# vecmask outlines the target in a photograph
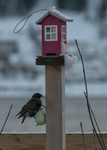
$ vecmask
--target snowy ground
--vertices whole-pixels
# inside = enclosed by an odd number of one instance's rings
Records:
[[[65,93],[67,101],[66,102],[66,131],[70,132],[72,131],[76,132],[80,131],[79,121],[83,122],[84,130],[87,131],[92,131],[89,120],[85,101],[83,91],[85,91],[83,79],[83,75],[81,63],[75,43],[75,39],[77,39],[84,59],[85,64],[87,81],[89,94],[89,97],[91,100],[92,107],[97,117],[102,131],[107,131],[106,126],[107,121],[106,117],[107,111],[106,112],[107,96],[107,91],[106,93],[107,85],[107,70],[105,69],[107,65],[107,39],[101,40],[98,36],[98,26],[94,23],[90,22],[85,19],[85,13],[77,13],[66,11],[59,10],[60,12],[75,20],[71,23],[67,23],[67,38],[68,48],[71,54],[78,56],[78,61],[74,64],[72,68],[67,68],[65,71],[65,82],[66,80],[65,89]],[[38,73],[36,79],[30,79],[26,77],[19,71],[14,78],[5,78],[0,72],[0,118],[3,122],[0,122],[0,129],[2,125],[6,116],[8,110],[11,104],[15,105],[14,106],[10,118],[6,127],[4,131],[12,132],[10,131],[18,132],[22,131],[24,132],[45,131],[45,126],[41,127],[35,127],[34,120],[27,119],[25,124],[21,125],[19,120],[17,120],[15,116],[20,109],[23,104],[28,100],[34,92],[39,92],[45,95],[45,73],[44,66],[36,66],[35,61],[36,55],[41,55],[41,49],[38,49],[37,43],[32,40],[29,35],[29,28],[35,28],[36,33],[39,40],[41,43],[41,27],[34,24],[45,12],[40,12],[34,15],[30,18],[25,26],[21,32],[17,34],[13,34],[13,30],[16,24],[22,19],[21,17],[17,18],[0,18],[0,41],[8,40],[12,41],[13,40],[17,41],[19,50],[19,53],[9,56],[9,64],[19,65],[19,66],[23,64],[30,67],[35,68]],[[38,8],[42,5],[38,6]]]
[[[106,67],[107,61],[106,57],[107,51],[107,43],[105,39],[101,41],[102,40],[98,38],[98,34],[97,32],[98,28],[93,24],[90,22],[86,21],[83,13],[77,14],[72,12],[64,11],[62,12],[60,9],[61,12],[70,17],[74,19],[74,22],[70,23],[67,23],[67,29],[68,47],[70,54],[72,54],[76,56],[78,56],[78,61],[74,64],[72,68],[69,68],[65,70],[66,74],[66,95],[71,95],[71,90],[68,89],[81,89],[80,86],[83,86],[83,75],[81,63],[75,43],[75,39],[77,39],[83,56],[86,70],[86,74],[90,90],[90,95],[97,96],[96,93],[98,93],[105,97],[107,95],[106,92],[107,72]],[[41,41],[41,37],[40,35],[41,31],[41,27],[36,25],[35,26],[35,21],[45,12],[39,12],[38,15],[36,14],[29,19],[27,23],[23,29],[20,33],[16,34],[12,33],[15,26],[21,19],[22,18],[1,18],[0,27],[1,32],[2,36],[0,36],[0,40],[15,40],[18,42],[19,52],[18,54],[14,54],[10,56],[9,57],[9,63],[14,65],[19,66],[23,64],[30,67],[35,68],[38,73],[38,76],[34,79],[29,79],[23,76],[20,71],[18,72],[16,77],[12,78],[8,78],[6,80],[0,72],[0,87],[1,91],[0,93],[0,97],[13,96],[17,95],[18,93],[22,93],[22,95],[26,95],[26,91],[30,93],[34,92],[35,91],[40,91],[45,94],[45,83],[44,78],[45,80],[44,66],[35,66],[35,61],[36,55],[41,55],[41,51],[35,50],[35,44],[30,38],[28,33],[29,29],[29,27],[35,27],[36,31],[38,30],[38,37]],[[81,90],[79,93],[79,90],[74,90],[73,95],[81,95]],[[91,88],[95,87],[94,90]],[[6,91],[4,90],[2,89],[6,89]]]
[[[44,76],[42,77],[38,77],[37,80],[33,81],[34,80],[27,81],[23,79],[22,81],[18,80],[9,80],[1,81],[0,86],[0,99],[5,98],[9,99],[12,98],[26,98],[33,95],[33,93],[38,92],[43,93],[41,94],[45,95],[45,78]],[[85,86],[84,83],[74,83],[70,82],[65,85],[65,97],[68,98],[80,98],[84,97]],[[92,98],[107,98],[107,84],[106,82],[104,83],[89,83],[88,86],[89,97]]]

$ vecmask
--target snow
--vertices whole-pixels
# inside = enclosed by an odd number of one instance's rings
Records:
[[[72,12],[65,10],[58,10],[70,18],[73,18],[74,22],[67,22],[67,45],[69,50],[69,54],[73,55],[74,57],[77,56],[78,60],[72,67],[65,70],[66,78],[65,77],[66,82],[65,91],[66,97],[73,97],[78,96],[78,97],[83,95],[83,91],[85,91],[81,88],[84,87],[83,76],[82,68],[81,63],[75,43],[75,39],[77,39],[79,45],[84,59],[86,70],[86,74],[88,81],[88,85],[90,96],[97,97],[101,96],[105,97],[107,96],[106,92],[107,72],[105,68],[106,68],[107,61],[106,57],[107,49],[107,43],[106,39],[101,40],[98,36],[98,26],[95,24],[85,19],[85,15],[82,11],[82,13],[78,13]],[[36,79],[30,79],[22,78],[20,72],[18,73],[16,78],[14,79],[8,79],[10,78],[5,79],[0,73],[0,86],[1,90],[0,93],[0,97],[27,97],[28,95],[32,95],[33,92],[39,92],[43,94],[45,93],[45,77],[44,66],[35,66],[35,61],[36,55],[41,55],[41,51],[36,49],[35,48],[36,43],[33,42],[29,35],[29,28],[35,28],[38,34],[37,35],[40,41],[41,39],[41,26],[39,26],[35,25],[35,22],[47,11],[42,11],[30,17],[23,29],[20,33],[16,34],[12,33],[15,26],[23,17],[17,17],[19,18],[14,17],[10,18],[0,18],[0,41],[8,40],[13,41],[11,40],[17,41],[19,50],[19,54],[12,54],[9,58],[9,63],[14,65],[18,64],[19,66],[23,64],[27,66],[31,66],[36,68],[39,75],[38,75]],[[47,1],[47,5],[41,2],[44,2],[42,1],[41,0],[35,8],[35,9],[42,8],[51,8],[53,4],[54,5],[56,4],[53,0],[51,7],[48,0]],[[21,26],[17,28],[17,30],[21,28],[24,22],[22,22]],[[104,83],[100,82],[104,79],[105,79]],[[94,81],[95,81],[95,83],[91,83]],[[6,91],[2,89],[7,89]],[[92,81],[90,84],[89,81]]]
[[[77,62],[77,57],[73,55],[69,55],[69,51],[67,45],[63,42],[61,42],[61,54],[59,55],[64,55],[64,62],[65,66],[69,66],[70,67],[75,63]]]
[[[63,42],[61,42],[61,54],[65,54],[69,55],[69,51],[67,45]]]
[[[92,18],[90,19],[95,20],[96,17],[97,19],[97,12],[99,9],[99,5],[100,7],[103,1],[101,0],[93,0],[95,1],[91,0],[89,1],[87,1],[87,9],[86,7],[87,11],[87,17]]]
[[[11,98],[27,98],[31,96],[32,96],[33,93],[38,92],[43,93],[41,94],[45,95],[45,79],[44,75],[40,75],[36,81],[31,80],[29,81],[22,79],[21,81],[21,79],[14,81],[16,80],[9,80],[1,81],[0,85],[0,89],[1,87],[6,90],[1,90],[0,93],[0,98],[6,98],[4,99]],[[66,98],[83,98],[84,96],[85,87],[84,83],[73,83],[71,82],[65,85],[65,94]],[[107,96],[107,90],[106,92],[107,87],[107,83],[101,83],[97,82],[99,83],[87,83],[88,86],[89,98],[106,98]]]
[[[74,21],[70,23],[68,21],[67,26],[68,31],[67,29],[68,43],[72,38],[72,40],[76,39],[81,42],[88,42],[90,44],[95,42],[97,38],[97,32],[98,28],[90,22],[89,21],[85,21],[85,14],[83,13],[78,14],[74,13],[68,13],[69,16],[73,16],[72,17]]]
[[[107,83],[87,83],[88,91],[89,95],[89,99],[96,98],[100,99],[105,98],[107,97],[107,90],[106,92],[107,87]],[[84,98],[85,96],[84,97],[84,92],[86,92],[85,87],[85,85],[83,83],[75,84],[72,85],[72,82],[71,84],[67,84],[66,87],[66,92],[65,90],[66,96],[70,98],[71,96],[72,100],[74,98],[79,98],[77,99],[81,98]]]
[[[50,10],[50,14],[51,14],[60,19],[64,21],[68,21],[72,22],[74,20],[70,18],[69,17],[64,15],[65,14],[60,13],[58,10],[57,11],[55,7],[52,7]]]
[[[22,134],[30,134],[28,135],[35,134],[33,135],[38,134],[40,135],[41,134],[46,134],[46,132],[2,132],[2,134],[16,134],[14,135],[19,134],[17,135]],[[78,132],[66,132],[66,134],[77,134],[77,135],[82,133],[80,132],[82,131]],[[83,132],[86,134],[93,134],[92,130],[91,132]],[[100,133],[104,134],[107,134],[107,132],[106,131],[104,131]]]
[[[0,89],[2,86],[2,89],[0,93],[0,98],[16,98],[14,97],[23,98],[21,97],[26,98],[33,95],[33,93],[43,93],[41,94],[45,95],[45,79],[44,75],[40,75],[36,80],[27,80],[22,78],[21,80],[20,78],[16,80],[2,80],[0,83]],[[4,89],[6,90],[3,90]]]
[[[37,24],[42,24],[42,20],[48,15],[50,14],[62,20],[63,21],[67,21],[71,22],[74,21],[70,18],[61,13],[57,10],[56,9],[54,6],[50,9],[49,10],[49,11],[39,19],[36,23]]]
[[[66,132],[80,132],[80,120],[83,124],[84,128],[84,132],[88,131],[88,132],[92,131],[85,101],[84,90],[85,92],[85,87],[83,77],[82,65],[75,42],[75,39],[77,39],[84,60],[86,72],[88,90],[90,102],[93,109],[95,113],[96,118],[100,126],[100,131],[106,131],[106,125],[107,119],[106,115],[107,113],[106,109],[107,97],[107,72],[106,68],[107,64],[107,38],[101,39],[99,37],[99,24],[91,22],[88,20],[86,20],[86,14],[83,12],[79,13],[63,10],[57,9],[62,13],[75,21],[71,22],[67,22],[67,46],[69,50],[69,54],[78,57],[78,61],[71,67],[65,66],[65,86],[66,108]],[[15,116],[19,110],[31,97],[35,92],[39,92],[45,96],[45,66],[36,66],[35,63],[36,55],[41,55],[41,44],[38,47],[38,41],[40,41],[41,42],[41,26],[37,26],[35,23],[38,19],[46,13],[46,11],[42,11],[37,13],[30,17],[23,29],[20,33],[16,34],[13,33],[13,30],[17,23],[25,17],[14,17],[0,18],[0,41],[17,41],[18,47],[18,52],[10,55],[8,60],[8,64],[16,66],[16,69],[24,64],[28,68],[35,68],[37,74],[35,78],[30,78],[29,75],[23,74],[20,70],[15,77],[11,77],[6,78],[0,73],[0,95],[1,107],[0,109],[2,113],[1,120],[5,120],[6,115],[10,105],[13,104],[13,109],[6,126],[4,131],[11,132],[36,132],[34,131],[44,133],[46,130],[46,126],[40,127],[36,127],[33,119],[27,118],[25,124],[20,125],[20,121]],[[55,7],[55,1],[46,0],[44,4],[44,0],[41,0],[33,9],[31,12],[43,8],[50,8],[54,5]],[[95,18],[95,9],[91,9],[96,0],[90,0],[89,8],[87,12],[89,16]],[[29,33],[30,29],[35,29],[33,31],[38,39],[37,41],[32,40]],[[0,70],[5,64],[6,62],[0,61]],[[17,30],[21,28],[24,22],[22,22],[20,26],[17,29]],[[100,2],[96,7],[99,7]],[[0,125],[2,127],[2,121]]]
[[[77,62],[77,57],[73,55],[69,56],[70,55],[64,55],[64,63],[65,65],[70,67]]]

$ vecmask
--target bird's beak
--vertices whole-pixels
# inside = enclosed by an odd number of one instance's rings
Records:
[[[45,98],[47,97],[43,96],[41,97]]]

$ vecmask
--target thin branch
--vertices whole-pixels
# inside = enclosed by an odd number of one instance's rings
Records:
[[[84,95],[85,95],[87,102],[88,112],[89,112],[90,119],[93,127],[93,129],[95,131],[96,136],[103,150],[106,150],[106,148],[105,148],[105,144],[103,145],[104,142],[103,143],[101,142],[102,139],[100,140],[99,136],[98,135],[93,121],[93,119],[91,114],[92,111],[91,110],[93,109],[91,107],[88,100],[88,97],[86,96],[86,93],[84,92]],[[100,136],[101,137],[101,136]],[[103,147],[104,146],[104,147]]]
[[[86,96],[87,106],[88,110],[90,119],[93,127],[93,129],[95,132],[97,138],[103,150],[107,150],[106,149],[104,142],[105,141],[101,142],[96,130],[93,120],[91,112],[93,112],[91,110],[93,109],[90,109],[91,107],[89,103],[88,94],[87,84],[85,72],[84,62],[83,61],[82,54],[81,53],[76,39],[75,38],[75,42],[80,56],[83,68],[84,79],[86,92],[84,92],[85,98]],[[95,117],[95,116],[94,115],[94,117]],[[97,125],[98,125],[98,124],[97,123]],[[101,136],[100,135],[100,137],[101,137]],[[102,141],[102,138],[101,139]]]
[[[99,132],[99,135],[102,141],[104,147],[106,150],[106,148],[102,135],[99,127],[94,114],[92,109],[90,105],[90,109],[93,117],[96,125]]]
[[[84,146],[84,150],[86,150],[85,142],[83,130],[82,123],[80,121],[80,125],[82,133],[83,142]]]
[[[93,134],[94,140],[95,150],[97,150],[95,137],[95,133],[93,129]]]
[[[13,106],[14,105],[11,105],[8,113],[6,119],[0,132],[0,135],[2,133],[5,126],[10,114],[11,110]]]
[[[84,79],[86,91],[86,95],[88,98],[88,92],[86,79],[85,70],[84,64],[81,52],[80,51],[78,44],[76,39],[75,38],[76,45],[80,56],[83,68]]]

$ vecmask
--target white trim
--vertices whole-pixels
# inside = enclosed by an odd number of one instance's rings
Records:
[[[46,25],[44,26],[45,41],[58,41],[58,32],[57,31],[59,30],[57,29],[58,28],[57,25]],[[47,28],[50,28],[50,31],[48,32],[46,31],[47,30]],[[47,39],[47,35],[49,35],[50,37],[49,39]],[[55,28],[55,31],[52,31],[52,28]],[[52,37],[52,36],[54,36]],[[54,37],[54,38],[53,38]]]
[[[61,37],[62,41],[66,41],[66,26],[64,25],[62,25],[61,28]],[[65,28],[65,32],[62,31],[62,28]],[[62,34],[63,36],[64,34],[65,38],[62,38]]]

